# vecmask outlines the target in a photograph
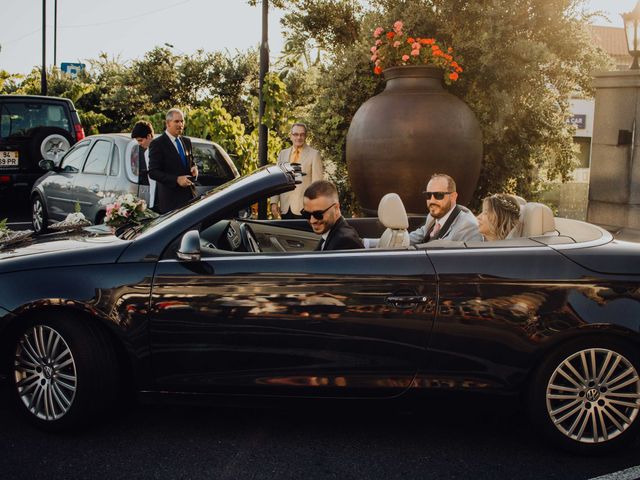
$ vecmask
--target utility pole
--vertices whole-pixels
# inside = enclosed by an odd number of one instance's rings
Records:
[[[47,89],[46,66],[46,0],[43,0],[42,5],[43,5],[42,18],[42,60],[41,83],[41,95],[47,96]]]
[[[54,42],[53,61],[53,65],[56,66],[57,64],[57,1],[59,0],[54,0]]]
[[[263,117],[265,113],[265,100],[263,90],[266,75],[269,70],[268,24],[268,0],[262,0],[262,38],[260,50],[260,67],[259,92],[259,166],[263,166],[267,165],[268,153],[268,131],[267,126],[263,124]],[[267,199],[264,199],[259,202],[258,211],[259,218],[267,219]]]

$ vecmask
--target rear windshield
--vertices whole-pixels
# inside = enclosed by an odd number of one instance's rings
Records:
[[[196,141],[192,141],[194,158],[195,162],[198,166],[200,176],[198,180],[203,185],[213,186],[222,184],[234,178],[234,175],[226,160],[214,145],[200,143]]]
[[[70,122],[64,105],[58,104],[46,104],[35,102],[4,102],[0,104],[0,137],[4,138],[8,137],[29,136],[33,128],[42,127],[58,127],[70,132]]]

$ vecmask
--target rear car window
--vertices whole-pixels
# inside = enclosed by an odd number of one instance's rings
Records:
[[[199,169],[200,181],[202,184],[205,179],[207,184],[212,185],[216,185],[224,183],[235,177],[222,155],[214,145],[202,144],[193,142],[193,151],[194,159]]]
[[[137,144],[131,148],[130,161],[131,170],[134,176],[138,177],[140,170],[139,163],[142,159],[140,157],[140,149]]]
[[[71,123],[64,105],[60,104],[46,104],[35,102],[2,102],[0,109],[0,137],[4,138],[11,137],[28,136],[29,130],[39,127],[55,127],[70,131],[70,127]]]
[[[84,167],[84,173],[105,175],[107,172],[107,167],[109,162],[111,150],[111,142],[102,140],[98,140],[94,145],[89,154]]]

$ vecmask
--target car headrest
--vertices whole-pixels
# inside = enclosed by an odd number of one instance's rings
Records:
[[[530,237],[541,236],[547,233],[555,231],[555,223],[553,213],[551,209],[548,206],[541,203],[529,202],[522,207],[522,237]]]
[[[379,220],[386,228],[395,229],[408,229],[409,224],[405,208],[399,195],[395,193],[388,193],[381,198],[378,208],[378,216]]]
[[[525,205],[527,202],[524,198],[516,195],[511,195],[517,202],[521,207]]]

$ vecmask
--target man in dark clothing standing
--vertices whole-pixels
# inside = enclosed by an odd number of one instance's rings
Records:
[[[194,188],[193,181],[198,175],[198,170],[193,160],[192,148],[190,139],[182,136],[184,128],[184,115],[181,110],[174,108],[168,111],[166,117],[166,129],[164,133],[152,141],[149,148],[149,177],[157,182],[156,198],[158,202],[156,206],[160,213],[164,213],[186,205],[194,196]]]
[[[348,224],[341,214],[337,190],[330,181],[320,180],[313,183],[304,191],[302,216],[308,220],[314,232],[322,236],[316,250],[339,250],[364,248],[363,243],[355,229]]]
[[[148,178],[149,162],[149,147],[154,138],[154,132],[151,123],[147,121],[138,121],[134,126],[132,130],[131,137],[136,140],[139,146],[138,165],[138,185],[149,185],[149,199],[146,206],[154,210],[155,200],[156,182]],[[138,188],[138,195],[140,198],[140,188]]]

